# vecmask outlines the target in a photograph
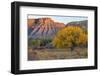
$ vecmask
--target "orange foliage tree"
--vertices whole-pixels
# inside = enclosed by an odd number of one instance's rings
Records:
[[[68,26],[64,28],[57,32],[57,33],[52,42],[53,46],[55,46],[57,48],[72,48],[78,46],[87,46],[87,32],[83,30],[83,29],[78,26]]]

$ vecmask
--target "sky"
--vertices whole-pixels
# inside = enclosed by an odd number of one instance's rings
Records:
[[[62,16],[50,15],[38,15],[30,14],[32,15],[28,15],[28,19],[32,19],[43,18],[49,17],[50,18],[56,22],[60,22],[66,24],[73,21],[77,21],[88,20],[88,17],[82,16]]]

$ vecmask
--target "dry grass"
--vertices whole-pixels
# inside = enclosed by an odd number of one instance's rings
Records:
[[[38,49],[34,50],[33,51],[30,47],[30,49],[28,49],[28,60],[48,60],[61,59],[74,59],[83,58],[87,58],[88,57],[87,54],[87,48],[76,48],[72,51],[69,49],[46,49],[36,50]]]

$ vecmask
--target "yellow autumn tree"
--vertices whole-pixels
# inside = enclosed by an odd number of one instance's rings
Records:
[[[78,46],[87,46],[87,35],[86,31],[85,31],[81,28],[78,26],[68,26],[64,28],[57,32],[57,33],[52,42],[53,46],[55,46],[57,48],[68,48],[68,47],[72,48]]]

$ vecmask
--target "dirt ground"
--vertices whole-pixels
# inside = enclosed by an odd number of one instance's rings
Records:
[[[87,48],[76,48],[72,51],[69,49],[38,49],[32,50],[31,48],[29,49],[28,50],[28,58],[29,62],[31,60],[49,60],[62,59],[74,59],[87,58],[88,57],[88,53]]]

